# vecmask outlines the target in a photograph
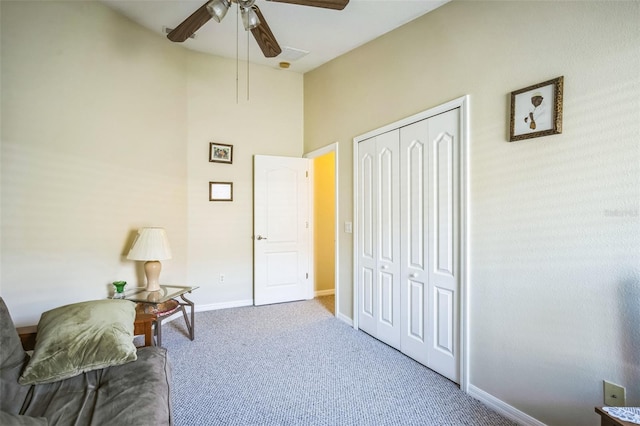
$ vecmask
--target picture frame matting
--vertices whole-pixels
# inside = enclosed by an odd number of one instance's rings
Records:
[[[209,201],[233,201],[233,182],[209,182]]]

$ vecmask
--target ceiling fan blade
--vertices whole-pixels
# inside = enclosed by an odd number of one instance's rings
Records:
[[[270,1],[279,2],[299,5],[316,7],[333,9],[338,10],[342,10],[346,7],[350,0],[267,0]]]
[[[257,43],[261,49],[265,57],[269,58],[278,56],[282,51],[259,8],[255,6],[251,6],[258,16],[261,24],[251,30],[252,33]]]
[[[182,42],[186,40],[208,21],[212,18],[206,7],[210,0],[209,0],[174,29],[166,35],[168,39],[174,42]]]

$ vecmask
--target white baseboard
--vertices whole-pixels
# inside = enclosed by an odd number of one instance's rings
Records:
[[[196,305],[195,310],[196,312],[216,310],[223,309],[240,307],[253,306],[254,302],[252,298],[247,300],[241,300],[229,302],[218,303],[203,305]]]
[[[240,307],[253,306],[253,299],[249,299],[247,300],[242,300],[229,302],[209,304],[205,305],[195,305],[195,312],[200,312],[223,309]],[[353,320],[347,316],[343,314],[338,313],[337,318],[342,321],[353,327]],[[168,322],[173,320],[182,316],[181,312],[176,312],[162,322]],[[324,292],[331,292],[327,294],[320,294],[320,296],[334,294],[334,290],[325,290]],[[318,297],[320,292],[316,292],[316,296]]]
[[[323,290],[315,291],[314,295],[316,295],[313,297],[317,297],[333,295],[335,294],[335,289],[329,289],[327,290]]]
[[[336,316],[338,319],[346,323],[350,326],[353,327],[353,320],[345,315],[340,313],[339,312]]]
[[[248,300],[242,300],[229,302],[209,304],[205,305],[195,305],[195,312],[201,312],[215,310],[223,309],[240,307],[253,306],[253,298]],[[182,317],[182,313],[179,311],[166,318],[163,322],[169,322],[174,320],[174,319]],[[190,314],[187,308],[187,314]]]
[[[468,394],[502,415],[514,421],[523,426],[548,426],[543,423],[510,405],[492,395],[469,383],[468,388]]]

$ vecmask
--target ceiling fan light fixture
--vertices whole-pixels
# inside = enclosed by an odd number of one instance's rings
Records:
[[[210,13],[212,17],[216,22],[220,23],[226,14],[230,6],[230,0],[213,0],[208,3],[206,7],[208,12]]]
[[[258,16],[254,10],[250,6],[249,8],[241,7],[241,14],[242,20],[245,30],[249,31],[255,28],[261,24],[260,20]]]

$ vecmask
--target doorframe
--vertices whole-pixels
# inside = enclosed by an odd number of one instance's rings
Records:
[[[457,108],[460,109],[460,226],[460,292],[459,309],[460,315],[459,322],[460,326],[459,335],[460,357],[460,389],[468,394],[470,373],[469,358],[470,340],[469,313],[469,272],[470,268],[469,259],[470,216],[468,192],[469,184],[469,173],[470,101],[470,95],[465,95],[445,103],[358,136],[353,139],[353,275],[353,327],[359,330],[358,317],[358,270],[359,266],[358,257],[358,174],[359,170],[358,157],[358,144],[362,141]]]
[[[339,279],[339,222],[338,218],[339,210],[339,143],[335,142],[310,152],[303,155],[303,157],[312,160],[316,158],[334,152],[334,295],[335,301],[334,314],[338,319],[343,317],[339,311],[339,296],[340,292]],[[312,233],[310,240],[311,240],[311,256],[313,283],[314,298],[315,296],[315,252],[314,247],[315,241],[315,237]],[[313,195],[311,198],[311,212],[310,216],[311,226],[315,226],[314,204],[315,200],[315,188],[313,179],[310,183]],[[315,180],[315,172],[311,177]]]

